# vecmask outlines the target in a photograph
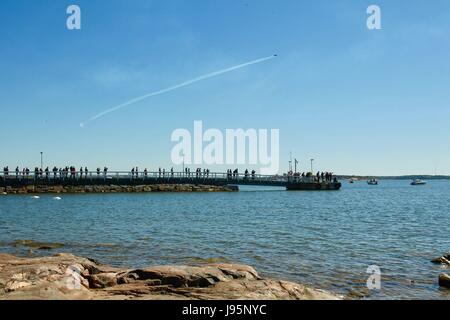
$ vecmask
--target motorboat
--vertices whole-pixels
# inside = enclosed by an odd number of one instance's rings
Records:
[[[378,183],[377,179],[373,179],[375,178],[369,180],[366,182],[370,185],[378,185]]]
[[[416,179],[410,183],[412,184],[410,185],[425,185],[426,183],[427,182],[420,179]]]

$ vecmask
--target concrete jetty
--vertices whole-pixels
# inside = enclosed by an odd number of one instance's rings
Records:
[[[306,177],[291,175],[272,175],[246,174],[213,173],[159,172],[142,172],[136,173],[119,171],[117,172],[95,172],[86,174],[81,172],[53,173],[38,175],[31,173],[27,175],[20,174],[0,174],[0,187],[2,192],[7,192],[23,190],[19,193],[64,192],[77,192],[83,190],[87,192],[139,192],[162,191],[237,191],[239,186],[245,185],[254,186],[264,186],[283,187],[291,191],[324,191],[339,190],[342,184],[335,179],[328,181],[319,179],[313,176]]]

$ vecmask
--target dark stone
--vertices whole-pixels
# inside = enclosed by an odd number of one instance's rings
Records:
[[[439,275],[439,286],[447,288],[450,288],[450,276],[447,274],[443,273]]]

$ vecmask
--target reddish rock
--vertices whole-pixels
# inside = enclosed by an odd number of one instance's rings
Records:
[[[125,270],[101,265],[92,260],[78,257],[70,254],[58,254],[52,257],[32,258],[18,258],[12,255],[0,254],[0,300],[9,299],[163,299],[255,299],[263,300],[276,299],[293,299],[297,300],[308,299],[337,299],[340,298],[328,292],[307,287],[303,285],[290,282],[270,279],[263,279],[252,267],[236,264],[212,264],[193,266],[159,266],[140,269],[131,269]]]

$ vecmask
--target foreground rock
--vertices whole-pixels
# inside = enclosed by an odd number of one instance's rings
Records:
[[[443,273],[439,275],[439,285],[442,287],[450,288],[450,275]]]
[[[432,263],[441,264],[442,266],[447,268],[450,267],[450,252],[449,252],[438,258],[431,260]],[[450,277],[449,275],[445,273],[441,273],[439,276],[438,280],[439,286],[447,288],[450,288]]]
[[[449,252],[438,258],[431,260],[431,262],[435,263],[439,263],[448,266],[450,266],[450,252]]]
[[[36,258],[18,258],[12,255],[0,254],[0,299],[153,299],[260,299],[264,300],[279,299],[299,300],[338,299],[336,295],[320,290],[312,289],[302,285],[285,281],[266,279],[261,278],[253,268],[248,266],[235,264],[212,264],[197,266],[161,266],[142,269],[129,269],[125,270],[101,265],[89,259],[82,258],[69,254],[58,254],[52,257]]]

